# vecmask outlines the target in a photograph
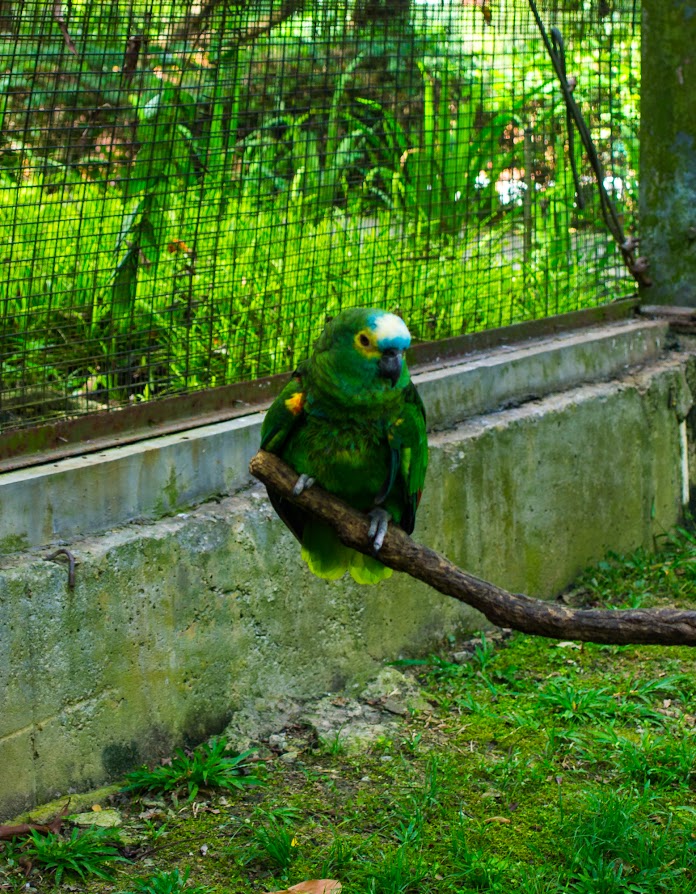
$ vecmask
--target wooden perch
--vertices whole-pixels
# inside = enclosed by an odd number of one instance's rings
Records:
[[[391,525],[377,557],[387,566],[409,574],[439,591],[475,608],[494,624],[541,636],[609,644],[696,645],[696,612],[669,608],[628,610],[575,609],[508,592],[463,571],[437,552],[417,543],[395,525]],[[368,535],[368,518],[316,485],[296,497],[292,492],[298,474],[275,455],[260,450],[250,463],[251,474],[286,499],[309,511],[335,529],[343,543],[367,555],[374,555]]]

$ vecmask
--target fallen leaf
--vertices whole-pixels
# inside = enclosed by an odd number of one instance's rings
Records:
[[[511,820],[508,818],[500,816],[494,816],[488,818],[484,820],[484,824],[496,823],[503,824],[510,824]]]
[[[33,868],[33,862],[27,855],[23,855],[19,857],[18,863],[22,868],[26,878],[30,875]]]
[[[316,879],[304,881],[281,891],[269,892],[269,894],[340,894],[342,887],[341,883],[336,880],[326,879]]]

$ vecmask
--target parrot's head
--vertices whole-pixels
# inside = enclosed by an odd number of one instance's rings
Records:
[[[403,389],[410,380],[404,354],[411,341],[411,335],[404,321],[395,314],[372,308],[351,308],[341,312],[329,322],[315,347],[313,360],[331,376],[346,398],[350,395],[359,403]]]

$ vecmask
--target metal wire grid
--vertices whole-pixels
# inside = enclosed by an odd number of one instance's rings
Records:
[[[590,170],[576,148],[586,208],[579,210],[570,170],[564,106],[525,0],[354,1],[348,6],[314,0],[187,4],[134,0],[104,4],[83,0],[68,5],[6,1],[0,4],[0,270],[0,427],[17,427],[285,371],[305,356],[329,315],[354,303],[383,306],[403,314],[417,339],[435,339],[601,304],[631,292],[633,287],[600,216]],[[606,184],[631,225],[635,212],[639,35],[634,0],[549,2],[541,13],[565,35],[568,67],[606,168]]]

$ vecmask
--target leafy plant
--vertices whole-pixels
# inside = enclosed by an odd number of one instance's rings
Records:
[[[376,185],[380,180],[391,194],[390,205],[414,214],[423,230],[430,234],[459,234],[468,220],[489,219],[501,209],[495,186],[501,172],[513,164],[512,152],[501,150],[499,139],[506,127],[519,126],[520,122],[516,111],[495,112],[483,124],[477,120],[479,109],[472,96],[467,96],[458,83],[445,59],[436,73],[423,62],[417,62],[423,84],[423,112],[418,143],[414,145],[409,135],[391,112],[372,100],[359,100],[382,115],[383,149],[374,139],[370,140],[374,167],[366,181],[366,187],[385,199],[386,193]],[[379,155],[386,155],[386,165]]]
[[[189,873],[187,869],[182,875],[177,868],[169,872],[161,870],[149,876],[132,879],[129,887],[118,894],[182,894],[185,890],[187,894],[204,894],[210,889],[206,886],[187,885]]]
[[[353,864],[357,861],[358,855],[357,849],[351,845],[347,839],[334,830],[333,838],[327,852],[326,852],[321,865],[321,873],[322,877],[341,876],[345,875],[350,869]]]
[[[537,695],[537,703],[541,709],[548,710],[565,720],[577,723],[590,721],[594,722],[617,716],[618,708],[607,687],[594,687],[584,688],[568,678],[555,678],[548,682]]]
[[[421,808],[416,804],[412,804],[408,810],[403,812],[402,816],[393,832],[393,836],[400,845],[416,845],[422,837],[424,819],[423,812]]]
[[[170,763],[157,766],[151,769],[144,767],[133,771],[127,775],[123,790],[127,792],[153,791],[158,792],[169,792],[187,788],[189,801],[194,800],[201,788],[216,788],[228,790],[239,790],[249,786],[260,785],[261,781],[250,769],[248,759],[254,752],[249,750],[237,755],[230,754],[227,749],[227,741],[223,738],[216,738],[187,753],[179,748]]]
[[[76,875],[84,880],[89,874],[106,879],[112,878],[114,862],[128,862],[120,854],[117,848],[118,840],[111,829],[90,828],[81,832],[74,827],[71,834],[67,839],[58,833],[41,834],[32,830],[30,842],[25,850],[26,857],[34,864],[55,874],[55,883],[59,885],[65,875]]]
[[[289,207],[296,219],[306,216],[315,221],[331,209],[342,187],[344,195],[347,191],[347,175],[350,168],[361,156],[361,147],[368,133],[366,126],[343,107],[344,95],[350,81],[363,58],[359,56],[348,64],[336,82],[327,116],[318,108],[296,115],[286,113],[272,118],[243,141],[244,196],[260,198],[269,184],[278,191],[286,193]],[[280,140],[269,140],[268,133],[278,128],[283,129]]]

